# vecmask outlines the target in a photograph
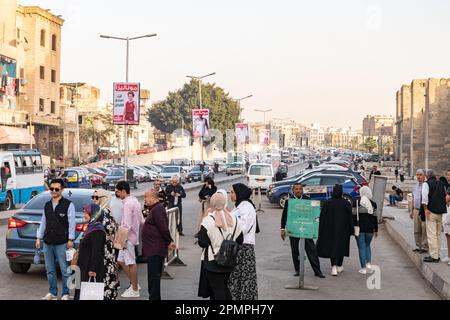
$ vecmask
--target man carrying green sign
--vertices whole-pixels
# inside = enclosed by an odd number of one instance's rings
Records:
[[[295,234],[291,232],[286,232],[286,226],[288,222],[289,200],[287,200],[283,212],[281,222],[281,237],[284,242],[287,236],[289,236],[295,272],[294,276],[298,277],[300,269],[299,254],[300,256],[299,248],[300,238],[295,236]],[[307,238],[309,239],[305,239],[305,248],[310,264],[314,271],[316,277],[325,278],[320,268],[320,262],[319,260],[316,246],[312,238]],[[293,198],[291,199],[311,200],[308,195],[303,194],[303,185],[296,183],[293,187]],[[320,205],[319,208],[320,211]]]

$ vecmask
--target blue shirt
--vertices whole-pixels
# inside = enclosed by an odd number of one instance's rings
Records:
[[[68,209],[69,234],[69,240],[75,240],[75,236],[76,218],[75,208],[73,203],[71,203]],[[40,226],[38,229],[37,234],[37,238],[39,239],[43,239],[46,228],[46,218],[45,213],[43,213]],[[56,203],[52,201],[53,209],[54,211],[59,202]]]
[[[412,194],[413,192],[413,199],[414,209],[420,209],[422,204],[422,195],[423,183],[416,183],[413,187]]]

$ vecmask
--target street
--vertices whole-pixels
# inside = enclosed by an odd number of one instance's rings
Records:
[[[379,238],[373,242],[373,264],[381,267],[381,290],[369,290],[366,285],[367,277],[358,273],[359,263],[356,242],[352,238],[351,245],[351,257],[344,260],[345,271],[337,277],[330,277],[331,268],[328,260],[321,259],[322,270],[327,277],[326,279],[315,278],[307,260],[306,262],[305,283],[321,287],[316,291],[284,290],[285,285],[298,283],[298,278],[293,277],[294,272],[291,259],[289,241],[283,242],[279,236],[281,209],[268,203],[264,196],[262,208],[266,211],[259,215],[261,233],[257,235],[256,253],[259,293],[259,299],[291,300],[314,299],[385,299],[400,300],[404,299],[431,300],[439,298],[426,283],[405,254],[392,240],[382,225]],[[174,278],[171,280],[162,280],[162,298],[172,300],[196,300],[200,270],[200,260],[201,250],[194,242],[195,228],[200,207],[197,197],[198,189],[187,191],[187,197],[183,204],[183,223],[186,236],[180,239],[180,257],[187,267],[168,267],[167,271]],[[9,269],[7,258],[3,253],[0,259],[0,299],[20,299],[30,300],[39,299],[48,292],[44,266],[32,266],[29,272],[24,275],[13,274]],[[139,282],[142,288],[141,299],[147,299],[147,268],[145,264],[139,264]],[[0,226],[0,251],[4,253],[6,226]],[[243,178],[237,181],[217,185],[229,191],[233,183],[244,182]],[[124,287],[128,286],[128,281],[122,272],[121,281]],[[299,169],[291,169],[291,175]],[[145,188],[144,184],[139,187]]]

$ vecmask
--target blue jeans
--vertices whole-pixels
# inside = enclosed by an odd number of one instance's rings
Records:
[[[401,196],[395,195],[389,195],[389,201],[391,205],[395,205],[396,203],[396,201],[403,201],[403,198]]]
[[[44,251],[45,265],[49,286],[49,292],[57,297],[58,290],[57,283],[56,264],[59,264],[61,271],[63,284],[63,288],[62,295],[69,295],[69,291],[68,284],[69,274],[67,270],[69,266],[66,260],[66,256],[67,244],[57,245],[48,245],[44,243],[43,250]]]
[[[371,242],[373,238],[373,234],[371,233],[360,233],[360,234],[356,239],[358,247],[360,263],[362,268],[365,268],[367,263],[371,263]]]

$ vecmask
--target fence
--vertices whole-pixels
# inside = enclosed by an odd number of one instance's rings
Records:
[[[169,230],[176,247],[174,250],[169,250],[168,255],[165,261],[163,271],[161,278],[166,279],[174,279],[167,271],[167,266],[186,266],[180,258],[179,254],[180,238],[178,230],[179,213],[179,209],[180,208],[177,207],[167,210],[167,213],[169,221]]]

